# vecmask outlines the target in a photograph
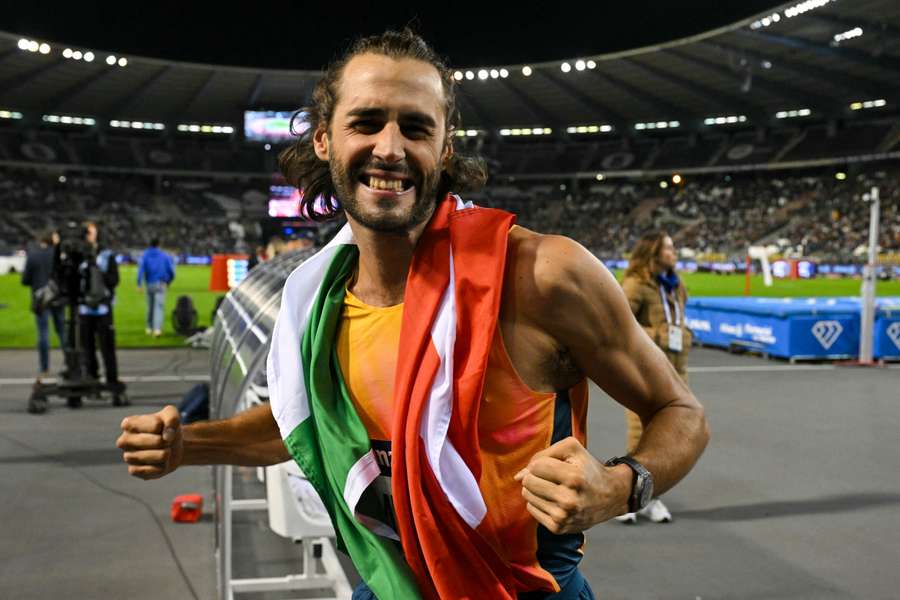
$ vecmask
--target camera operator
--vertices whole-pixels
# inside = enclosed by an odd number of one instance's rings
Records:
[[[96,223],[88,222],[84,224],[84,239],[89,250],[79,268],[82,289],[79,298],[78,310],[80,325],[80,339],[86,362],[87,375],[95,379],[99,379],[99,367],[96,355],[96,339],[99,338],[100,351],[103,359],[106,382],[113,394],[113,404],[122,405],[127,403],[123,394],[124,386],[118,379],[117,363],[115,349],[115,331],[113,321],[114,288],[119,284],[119,275],[115,254],[109,249],[102,248],[98,243],[98,229]],[[69,405],[80,405],[80,399]]]

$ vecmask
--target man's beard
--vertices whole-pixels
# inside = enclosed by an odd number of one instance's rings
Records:
[[[352,219],[365,227],[378,232],[393,234],[406,234],[430,218],[438,199],[437,195],[440,182],[440,169],[428,174],[424,174],[414,168],[398,169],[396,165],[369,162],[350,169],[345,168],[333,155],[329,160],[330,175],[341,206]],[[356,199],[356,187],[362,185],[357,178],[368,168],[398,172],[412,179],[416,188],[414,204],[403,214],[397,214],[387,211],[365,212]]]

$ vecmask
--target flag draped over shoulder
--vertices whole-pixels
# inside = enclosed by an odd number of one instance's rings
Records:
[[[380,473],[366,431],[355,410],[336,360],[335,342],[348,280],[356,265],[358,252],[348,225],[324,248],[297,268],[286,281],[267,366],[272,411],[287,448],[316,489],[329,512],[340,548],[349,554],[364,581],[379,598],[515,598],[515,588],[510,569],[476,530],[488,511],[478,485],[481,468],[477,424],[489,352],[498,317],[509,230],[515,217],[502,211],[475,207],[449,195],[439,206],[416,247],[407,280],[394,391],[394,419],[392,425],[392,492],[397,521],[396,531],[359,511],[362,496]],[[391,540],[399,535],[403,551]]]

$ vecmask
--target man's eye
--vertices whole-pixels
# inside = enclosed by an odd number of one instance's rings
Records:
[[[367,121],[363,120],[352,123],[353,128],[363,132],[372,132],[376,131],[380,128],[379,124],[372,121]]]
[[[425,127],[419,126],[407,126],[403,128],[403,132],[407,137],[412,138],[419,138],[427,136],[429,132]]]

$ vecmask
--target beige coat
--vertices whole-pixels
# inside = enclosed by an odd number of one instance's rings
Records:
[[[663,307],[659,283],[655,280],[647,281],[634,276],[625,278],[622,282],[622,286],[632,311],[638,322],[654,342],[661,348],[680,376],[687,384],[687,357],[692,341],[692,332],[684,323],[684,312],[687,296],[683,283],[679,286],[674,295],[670,294],[667,298],[670,306],[670,313],[674,319],[674,303],[678,302],[682,319],[682,352],[676,353],[668,350],[668,325]],[[626,409],[626,450],[629,454],[634,453],[638,445],[643,431],[642,424],[638,415]]]
[[[638,322],[649,336],[664,352],[679,374],[687,381],[687,360],[692,341],[692,333],[684,322],[685,307],[687,296],[683,282],[673,294],[669,294],[667,298],[673,320],[675,313],[674,305],[677,301],[682,318],[683,352],[677,353],[668,350],[668,341],[669,333],[658,282],[654,280],[647,281],[633,276],[625,278],[622,282],[622,286],[632,311]]]

